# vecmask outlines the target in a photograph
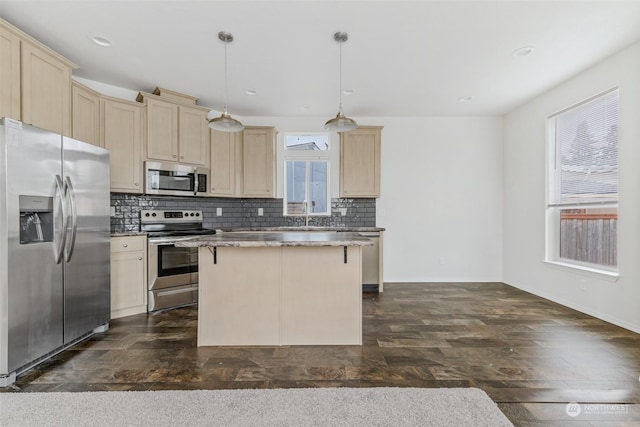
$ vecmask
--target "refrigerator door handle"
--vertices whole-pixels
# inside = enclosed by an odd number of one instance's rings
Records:
[[[62,260],[63,253],[65,246],[66,242],[67,228],[68,222],[66,204],[66,190],[63,184],[62,179],[60,175],[55,175],[56,189],[56,193],[59,193],[60,206],[62,215],[62,224],[58,246],[55,250],[55,258],[56,264],[60,264]]]
[[[65,180],[66,187],[68,191],[70,197],[71,215],[72,219],[71,230],[71,235],[68,243],[68,247],[65,252],[65,261],[68,262],[70,261],[74,250],[77,232],[77,205],[75,192],[70,178],[68,175]]]

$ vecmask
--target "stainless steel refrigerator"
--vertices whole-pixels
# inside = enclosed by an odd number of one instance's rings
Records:
[[[0,386],[7,386],[15,381],[15,376],[80,340],[96,332],[106,331],[110,317],[110,252],[109,151],[9,119],[2,118],[0,125]]]

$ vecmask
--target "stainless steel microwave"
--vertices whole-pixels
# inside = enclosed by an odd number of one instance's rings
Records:
[[[160,195],[189,196],[205,196],[208,191],[209,171],[207,168],[196,166],[167,162],[145,161],[145,194]]]

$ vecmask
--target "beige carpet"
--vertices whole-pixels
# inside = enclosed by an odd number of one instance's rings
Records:
[[[446,426],[500,427],[512,425],[495,404],[483,391],[474,388],[434,389],[404,388],[322,388],[316,389],[230,390],[120,392],[102,392],[0,393],[0,426],[106,426],[110,427],[127,426],[373,426]]]

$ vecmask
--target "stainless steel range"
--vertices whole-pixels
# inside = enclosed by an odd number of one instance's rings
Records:
[[[173,244],[178,241],[192,239],[202,235],[215,234],[215,230],[202,228],[203,216],[202,211],[196,210],[142,210],[141,215],[141,230],[148,233],[148,312],[168,309],[197,303],[198,295],[198,248],[185,248],[177,247]]]

